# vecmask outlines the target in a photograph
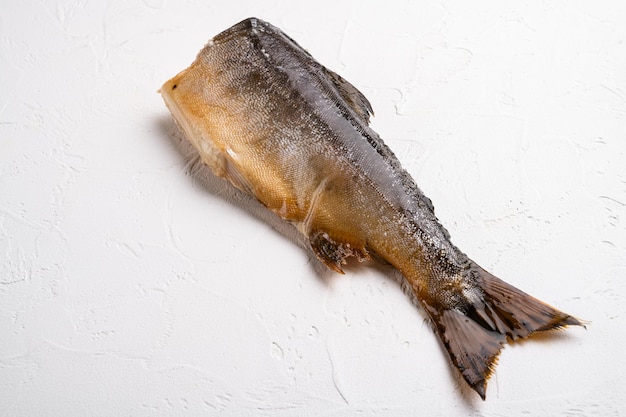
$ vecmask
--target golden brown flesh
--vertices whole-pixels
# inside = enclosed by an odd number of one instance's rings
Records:
[[[168,107],[203,160],[215,173],[256,198],[275,213],[294,224],[309,240],[313,252],[328,267],[339,272],[347,257],[382,259],[400,270],[434,324],[436,330],[452,361],[467,383],[484,399],[486,384],[502,346],[509,339],[525,338],[534,332],[581,324],[579,320],[555,309],[491,275],[472,261],[450,242],[448,232],[437,222],[432,204],[422,193],[391,151],[368,125],[372,110],[369,102],[357,89],[340,76],[322,66],[283,32],[266,22],[252,18],[237,24],[216,36],[202,49],[191,66],[164,84],[160,91]]]

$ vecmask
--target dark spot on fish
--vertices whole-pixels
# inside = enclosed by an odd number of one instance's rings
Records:
[[[263,79],[261,74],[257,71],[253,71],[255,72],[250,73],[248,77],[248,82],[256,87],[257,87],[261,84]]]

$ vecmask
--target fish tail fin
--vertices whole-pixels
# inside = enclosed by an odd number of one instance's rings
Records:
[[[473,263],[471,268],[467,271],[467,277],[479,289],[461,308],[447,309],[438,309],[426,302],[424,304],[435,325],[436,331],[444,345],[453,363],[460,372],[465,380],[484,400],[487,381],[495,368],[498,356],[507,339],[514,340],[524,338],[535,332],[557,329],[570,325],[584,326],[585,323],[552,307],[503,281]]]

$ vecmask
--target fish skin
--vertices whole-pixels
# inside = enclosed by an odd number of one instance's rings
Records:
[[[204,162],[218,176],[225,178],[238,188],[254,196],[265,206],[297,227],[309,240],[311,248],[321,262],[341,274],[347,258],[354,257],[360,260],[375,259],[389,263],[400,271],[429,317],[452,362],[469,385],[484,399],[487,381],[494,368],[499,352],[508,339],[524,338],[535,332],[584,323],[555,309],[497,278],[476,264],[451,243],[449,234],[436,218],[432,202],[423,194],[392,152],[369,126],[372,107],[364,95],[342,77],[319,64],[313,57],[279,29],[259,19],[249,18],[220,33],[208,42],[190,66],[164,84],[160,91],[168,108]]]

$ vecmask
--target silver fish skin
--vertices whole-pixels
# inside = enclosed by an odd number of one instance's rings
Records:
[[[331,269],[341,273],[347,258],[374,259],[391,264],[401,272],[430,319],[453,364],[472,389],[485,399],[487,381],[494,369],[499,352],[508,339],[524,338],[535,332],[584,323],[536,299],[485,271],[451,243],[449,234],[437,220],[432,203],[421,191],[393,153],[369,126],[372,108],[365,96],[341,76],[319,64],[312,56],[278,28],[257,18],[249,18],[222,32],[209,41],[189,67],[165,83],[160,91],[167,106],[189,140],[213,172],[254,197],[279,216],[295,225],[308,239],[317,258]]]

